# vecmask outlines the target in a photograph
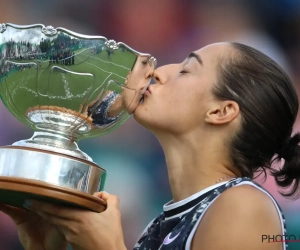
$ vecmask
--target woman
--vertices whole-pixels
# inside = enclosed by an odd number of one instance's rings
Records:
[[[241,250],[286,250],[286,244],[281,242],[268,244],[263,240],[263,236],[286,235],[284,219],[279,207],[273,198],[262,188],[252,181],[254,172],[270,170],[280,188],[291,187],[286,196],[297,195],[300,176],[300,167],[299,134],[291,135],[298,109],[298,99],[294,88],[289,78],[274,61],[252,48],[236,43],[218,43],[203,48],[193,53],[182,63],[169,65],[156,69],[153,76],[156,83],[150,86],[144,95],[144,101],[134,110],[134,117],[141,125],[155,133],[163,148],[165,154],[173,200],[164,206],[164,212],[151,222],[138,241],[134,249],[144,249]],[[66,249],[68,241],[74,250],[90,249],[119,250],[126,249],[124,243],[118,197],[102,192],[94,195],[107,201],[107,210],[101,214],[28,200],[24,205],[30,212],[1,205],[1,210],[9,215],[16,223],[21,241],[25,249],[37,250],[41,249],[54,250]],[[273,161],[284,159],[284,165],[278,170],[270,165]]]

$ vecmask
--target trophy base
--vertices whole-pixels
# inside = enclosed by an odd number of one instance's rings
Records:
[[[41,182],[41,181],[28,180],[20,178],[6,177],[0,177],[0,203],[22,208],[25,200],[28,199],[43,201],[73,207],[77,207],[91,210],[97,212],[102,212],[106,209],[106,205],[104,201],[91,195],[77,192],[72,190]]]
[[[0,203],[18,207],[23,207],[24,199],[34,199],[83,208],[98,212],[105,210],[106,206],[104,201],[93,196],[94,193],[102,190],[105,182],[106,175],[106,171],[93,162],[55,152],[39,149],[27,147],[11,146],[0,147]]]

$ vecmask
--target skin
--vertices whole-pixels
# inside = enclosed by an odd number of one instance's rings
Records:
[[[195,52],[203,60],[201,65],[194,56],[179,64],[166,65],[153,71],[156,84],[150,86],[150,93],[145,95],[144,102],[135,109],[134,116],[137,121],[156,135],[162,146],[165,154],[171,188],[174,202],[180,201],[205,188],[212,185],[220,178],[227,175],[240,176],[238,168],[232,163],[229,153],[231,135],[239,129],[241,118],[238,104],[232,101],[222,101],[215,98],[212,93],[212,88],[218,82],[217,70],[222,59],[233,54],[229,44],[221,43],[207,46]],[[282,243],[265,244],[261,242],[262,234],[277,235],[282,233],[278,214],[272,201],[264,194],[258,190],[249,186],[238,186],[225,191],[211,206],[198,227],[192,242],[192,250],[254,250],[282,250]],[[26,249],[46,250],[59,249],[64,249],[64,239],[70,243],[74,250],[85,250],[100,249],[121,250],[125,249],[119,209],[119,201],[116,196],[105,193],[97,193],[96,196],[105,200],[108,205],[107,210],[99,214],[87,211],[67,208],[45,203],[34,201],[26,205],[32,211],[27,213],[35,218],[43,217],[43,223],[52,223],[55,234],[47,238],[49,242],[56,240],[56,247],[48,245],[40,249],[37,244],[37,239],[32,237],[37,229],[31,227],[33,220],[24,220],[25,216],[21,216],[21,211],[13,213],[8,207],[0,208],[15,220],[18,216],[22,217],[23,223],[17,225],[21,240]],[[40,242],[45,242],[46,236],[40,234]],[[65,235],[61,239],[58,235]],[[145,78],[145,84],[149,80]]]

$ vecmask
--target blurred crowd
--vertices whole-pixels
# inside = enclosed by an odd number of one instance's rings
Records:
[[[252,0],[120,0],[109,1],[101,0],[96,1],[76,0],[46,0],[42,1],[30,0],[0,0],[0,23],[29,24],[41,23],[55,27],[63,27],[82,34],[91,35],[100,35],[117,41],[121,41],[138,51],[149,53],[156,57],[158,61],[158,66],[169,63],[175,63],[183,61],[190,52],[211,43],[223,41],[235,41],[250,45],[262,51],[278,62],[288,73],[293,80],[296,88],[300,91],[300,0],[274,0],[270,1]],[[126,243],[129,249],[133,246],[141,231],[154,216],[161,212],[163,204],[171,199],[170,190],[162,151],[154,136],[131,119],[121,127],[104,137],[85,140],[79,143],[80,148],[91,156],[95,162],[107,170],[108,175],[105,189],[110,193],[116,194],[120,197]],[[0,107],[0,145],[9,145],[16,141],[30,137],[33,131],[23,125],[12,116],[1,102]],[[285,199],[280,196],[272,178],[268,178],[264,183],[260,177],[256,180],[263,185],[279,202],[287,217],[288,230],[290,234],[300,235],[300,201],[293,202]],[[7,216],[0,214],[0,250],[21,250],[14,224]],[[300,243],[290,245],[290,249],[300,249]],[[300,117],[296,124],[295,130],[300,130]]]

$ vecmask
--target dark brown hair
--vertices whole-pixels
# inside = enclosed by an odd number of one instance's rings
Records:
[[[266,169],[274,176],[278,186],[283,189],[290,188],[287,192],[280,192],[282,195],[294,197],[299,194],[298,189],[300,178],[300,148],[298,144],[300,140],[300,134],[298,133],[292,136],[293,127],[298,111],[298,99],[296,91],[288,75],[283,71],[279,65],[266,55],[255,49],[248,46],[237,43],[231,43],[232,52],[229,59],[223,59],[220,65],[220,69],[219,82],[213,90],[215,96],[221,99],[230,100],[237,102],[240,108],[241,116],[241,126],[234,136],[231,142],[231,154],[233,162],[239,169],[244,177],[245,176],[253,178],[255,172],[264,173],[266,178]],[[272,166],[274,161],[278,161],[284,158],[284,163],[279,169]]]

